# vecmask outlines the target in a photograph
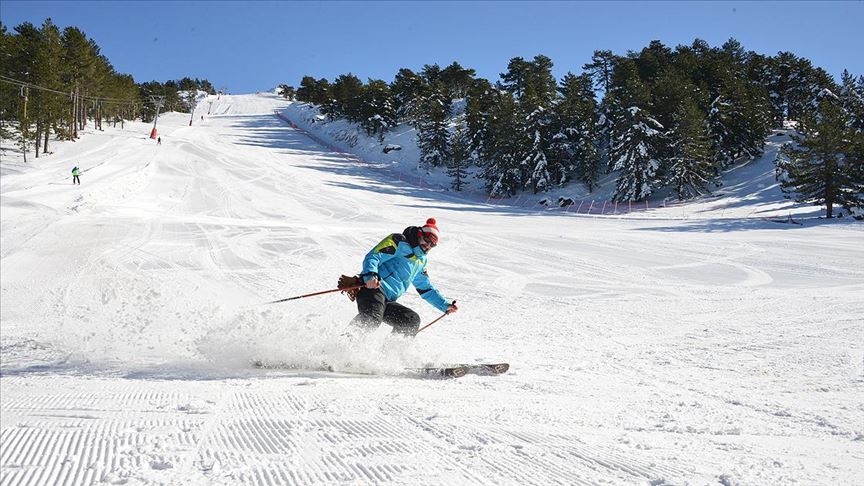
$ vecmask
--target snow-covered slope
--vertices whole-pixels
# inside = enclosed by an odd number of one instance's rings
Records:
[[[651,217],[601,217],[489,204],[401,181],[381,167],[343,158],[272,115],[287,105],[273,95],[223,96],[189,128],[186,114],[160,116],[161,147],[146,137],[150,126],[136,122],[54,146],[56,152],[29,165],[4,154],[0,184],[0,323],[0,450],[1,484],[651,484],[858,484],[864,469],[864,266],[861,223],[809,220],[802,227],[733,216],[758,212],[777,201],[727,182],[727,201],[686,220],[670,211],[698,213],[699,205],[650,211]],[[461,309],[409,341],[389,335],[385,326],[364,339],[343,335],[356,309],[338,293],[268,306],[261,302],[334,287],[339,274],[358,272],[363,255],[386,234],[437,217],[443,240],[430,256],[429,275],[445,296],[458,301]],[[450,381],[419,379],[401,372],[404,367],[479,360],[510,361],[512,371],[499,377],[470,376]],[[252,369],[252,359],[282,361],[311,371],[329,363],[337,372]],[[401,300],[429,322],[439,314],[412,292]],[[71,186],[68,172],[75,163],[84,169],[81,186]],[[771,182],[754,165],[755,184]]]
[[[678,202],[674,193],[667,188],[660,190],[644,203],[613,203],[617,177],[615,173],[602,176],[595,191],[589,193],[583,184],[575,183],[540,194],[523,193],[511,198],[492,200],[484,193],[482,180],[476,177],[476,170],[468,180],[460,197],[475,201],[492,202],[501,205],[592,215],[671,219],[759,218],[763,219],[818,218],[825,209],[795,202],[783,194],[775,177],[775,161],[778,151],[783,144],[790,141],[789,130],[775,130],[767,139],[763,156],[755,160],[745,162],[731,168],[722,175],[720,187],[711,187],[712,193],[704,197],[682,203]],[[404,180],[412,184],[447,192],[451,191],[451,180],[442,168],[427,170],[418,165],[419,153],[416,143],[416,131],[408,125],[401,125],[387,134],[383,142],[368,136],[355,124],[342,119],[328,121],[314,105],[297,102],[286,106],[280,115],[304,130],[331,149],[351,154],[389,177]],[[398,145],[402,150],[383,153],[383,147]],[[559,204],[561,198],[572,200],[573,204],[562,208]],[[458,115],[465,107],[461,104],[454,104],[454,113]],[[549,202],[545,205],[537,204],[544,199]]]

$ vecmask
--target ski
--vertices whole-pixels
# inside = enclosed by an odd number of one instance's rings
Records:
[[[496,375],[506,373],[510,367],[509,363],[481,363],[479,364],[460,364],[459,366],[466,369],[466,373],[470,374],[485,375]]]
[[[413,368],[406,368],[406,371],[420,374],[424,376],[444,378],[458,378],[466,375],[468,371],[466,367],[460,366],[447,366],[445,367],[435,367]]]
[[[469,374],[490,376],[506,373],[509,369],[509,363],[481,363],[477,364],[463,364],[416,368],[406,368],[405,372],[431,378],[459,378]],[[346,370],[336,370],[325,362],[319,367],[304,367],[278,362],[266,362],[259,360],[253,360],[252,364],[255,368],[264,369],[274,369],[304,371],[329,372],[351,374],[375,375],[374,373]]]
[[[254,360],[250,362],[254,368],[262,369],[279,370],[309,371],[322,372],[334,372],[333,367],[326,363],[321,362],[321,365],[316,367],[304,366],[277,361],[271,362],[259,360]]]
[[[506,373],[509,369],[509,363],[481,363],[479,364],[466,364],[450,365],[438,367],[431,367],[408,369],[406,371],[418,372],[426,375],[450,378],[458,378],[468,374],[483,375],[496,375]]]

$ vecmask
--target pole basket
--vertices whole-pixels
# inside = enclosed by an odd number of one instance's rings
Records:
[[[152,139],[156,139],[158,137],[157,130],[155,127],[151,130],[150,138]]]

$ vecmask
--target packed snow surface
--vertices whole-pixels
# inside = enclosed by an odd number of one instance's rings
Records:
[[[665,208],[609,217],[490,204],[395,178],[391,170],[332,152],[273,114],[286,111],[287,103],[272,95],[221,96],[202,99],[189,127],[189,115],[167,113],[158,120],[163,144],[147,139],[150,126],[139,122],[87,133],[79,141],[54,144],[52,154],[25,163],[10,150],[3,153],[1,189],[2,335],[0,464],[2,485],[71,484],[725,484],[864,484],[864,234],[861,223],[805,218],[800,226],[750,217],[760,205],[785,204],[767,166],[744,167],[726,197],[702,203],[707,212]],[[364,254],[386,235],[430,218],[436,217],[443,239],[430,254],[429,277],[461,309],[410,340],[392,336],[387,325],[367,337],[346,333],[355,306],[338,293],[270,305],[264,302],[334,287],[339,274],[357,274]],[[510,362],[509,374],[433,381],[404,372],[405,367],[477,361]],[[429,322],[440,314],[412,291],[401,300]],[[254,369],[253,360],[281,363],[297,369]],[[70,169],[82,167],[81,186],[71,186]]]

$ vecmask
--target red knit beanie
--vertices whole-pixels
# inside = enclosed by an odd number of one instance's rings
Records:
[[[434,218],[429,218],[424,226],[421,227],[421,231],[424,233],[424,237],[432,243],[437,245],[439,238],[439,231]]]

